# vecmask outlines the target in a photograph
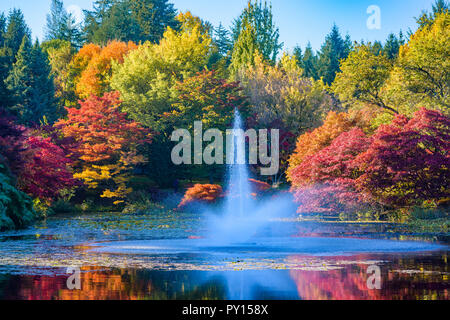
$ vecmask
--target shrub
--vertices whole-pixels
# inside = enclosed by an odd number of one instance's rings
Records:
[[[197,202],[202,203],[213,203],[219,198],[223,197],[223,192],[222,187],[218,185],[208,184],[197,184],[187,190],[184,197],[179,205],[179,208],[183,208],[189,204],[192,204]]]
[[[10,177],[1,172],[5,167],[0,164],[0,230],[15,229],[13,228],[19,229],[27,226],[36,218],[31,199],[24,193],[16,189],[13,185]]]

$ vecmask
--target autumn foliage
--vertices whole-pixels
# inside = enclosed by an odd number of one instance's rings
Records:
[[[28,194],[36,198],[50,202],[60,197],[60,191],[64,189],[69,189],[76,185],[77,183],[72,174],[71,168],[72,162],[61,148],[51,142],[51,138],[44,138],[37,136],[30,136],[26,141],[27,148],[23,153],[25,164],[20,174],[18,184],[21,189]]]
[[[204,203],[210,203],[214,202],[218,199],[223,196],[223,191],[221,186],[212,184],[196,184],[187,190],[184,197],[179,205],[179,208],[182,208],[190,204],[197,203],[197,202]]]
[[[373,140],[368,150],[359,156],[356,163],[363,172],[362,176],[357,180],[361,187],[379,201],[386,205],[402,207],[417,204],[424,200],[431,201],[437,201],[441,199],[450,197],[450,192],[448,188],[450,184],[450,118],[437,111],[428,110],[423,108],[414,114],[412,120],[399,114],[391,124],[381,126],[373,136]]]
[[[66,137],[72,137],[78,143],[71,151],[80,155],[76,165],[77,170],[74,177],[83,181],[89,188],[103,191],[101,196],[106,198],[123,199],[125,195],[132,191],[127,185],[132,167],[145,162],[145,158],[139,155],[137,149],[138,145],[149,141],[149,131],[136,122],[127,119],[126,114],[119,111],[120,102],[118,92],[107,93],[102,97],[92,96],[88,99],[80,102],[80,108],[67,108],[68,114],[68,119],[59,121],[56,125]]]
[[[109,87],[109,79],[111,75],[113,62],[119,63],[123,63],[124,57],[128,52],[137,48],[137,45],[132,42],[125,43],[118,41],[112,41],[107,46],[102,48],[96,45],[90,44],[81,49],[74,59],[74,65],[79,69],[80,75],[76,82],[76,93],[80,98],[85,99],[92,95],[101,96]]]
[[[297,141],[295,150],[289,159],[289,166],[287,170],[287,177],[294,187],[297,185],[293,176],[293,170],[304,161],[307,157],[312,155],[330,145],[333,140],[343,133],[355,126],[359,127],[364,130],[368,129],[370,116],[363,112],[359,112],[352,115],[345,113],[338,113],[331,111],[327,116],[322,126],[321,126],[310,132],[308,132],[300,136]]]
[[[422,108],[411,119],[399,114],[390,125],[381,125],[371,137],[355,127],[335,138],[330,145],[314,153],[304,155],[301,163],[291,169],[290,174],[295,199],[299,204],[298,213],[334,213],[354,211],[376,202],[387,207],[396,208],[420,204],[424,201],[436,202],[449,196],[448,186],[450,178],[449,171],[450,159],[449,155],[450,119],[438,111],[429,110]]]
[[[362,192],[357,190],[356,180],[361,173],[355,163],[355,158],[369,147],[370,140],[360,128],[354,128],[349,131],[343,133],[333,140],[330,146],[324,148],[318,152],[306,157],[303,162],[292,170],[292,179],[295,192],[294,197],[299,204],[298,213],[312,212],[319,213],[333,213],[343,210],[347,211],[356,209],[367,200]]]
[[[25,150],[24,146],[26,128],[20,125],[14,123],[14,119],[8,116],[4,111],[0,110],[0,148],[1,152],[0,157],[0,163],[4,163],[13,174],[18,175],[24,163],[22,155],[22,151]]]

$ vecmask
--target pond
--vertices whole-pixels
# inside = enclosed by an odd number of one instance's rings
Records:
[[[401,226],[384,224],[355,224],[283,221],[274,221],[260,233],[263,238],[270,235],[270,239],[284,239],[282,251],[267,245],[215,249],[198,244],[204,240],[198,238],[204,231],[204,219],[199,215],[169,211],[155,215],[141,215],[106,213],[51,217],[26,230],[0,233],[0,299],[239,299],[287,299],[291,300],[328,299],[449,299],[448,236],[407,235]],[[81,290],[67,288],[67,281],[71,275],[68,267],[80,267]],[[369,288],[370,266],[376,266],[381,272],[381,289]],[[339,245],[352,243],[353,250],[343,250]],[[390,245],[397,246],[397,250],[387,250]]]

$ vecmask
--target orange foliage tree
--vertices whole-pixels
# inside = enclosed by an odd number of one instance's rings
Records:
[[[109,79],[111,75],[113,62],[119,63],[123,63],[124,58],[128,52],[137,48],[137,45],[132,42],[127,43],[118,41],[112,41],[106,46],[102,48],[97,45],[89,44],[83,47],[74,58],[72,64],[76,75],[75,84],[76,84],[75,91],[80,98],[85,99],[92,95],[100,96],[109,89]]]
[[[348,131],[353,127],[358,127],[365,131],[370,131],[370,122],[372,115],[363,110],[351,114],[347,113],[337,113],[333,111],[329,112],[322,126],[315,129],[315,130],[302,134],[297,140],[295,152],[289,157],[289,165],[287,171],[287,179],[291,182],[293,187],[296,187],[293,177],[293,170],[297,167],[308,157],[316,153],[331,144],[333,140],[343,133]]]
[[[223,196],[223,191],[221,186],[212,184],[196,184],[187,190],[184,197],[179,205],[179,208],[185,207],[186,205],[198,202],[210,203],[214,202],[219,198]]]
[[[76,162],[76,172],[73,177],[81,180],[90,188],[102,191],[101,197],[116,199],[115,204],[123,202],[126,195],[133,190],[127,186],[133,166],[145,162],[145,158],[138,154],[137,146],[150,140],[150,133],[138,123],[127,119],[126,114],[119,111],[120,101],[118,92],[106,93],[103,97],[92,96],[86,100],[80,102],[81,108],[67,108],[68,114],[67,120],[61,120],[55,125],[61,129],[64,136],[73,138],[78,143],[70,150],[75,154],[80,155]]]

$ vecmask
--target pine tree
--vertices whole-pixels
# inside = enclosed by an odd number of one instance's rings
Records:
[[[51,66],[50,66],[47,54],[43,51],[38,41],[37,40],[31,51],[31,65],[32,81],[31,85],[32,89],[32,98],[30,107],[33,113],[32,122],[39,123],[45,117],[51,123],[57,119],[56,109],[55,90],[53,77],[51,74]]]
[[[33,47],[27,36],[25,36],[20,47],[16,57],[16,61],[13,65],[5,82],[8,90],[11,93],[9,110],[15,115],[22,124],[30,125],[37,124],[46,116],[50,120],[54,120],[55,114],[54,88],[53,79],[50,75],[51,71],[46,54],[42,50],[38,42]]]
[[[95,0],[93,4],[93,11],[84,10],[84,27],[83,29],[87,42],[92,42],[96,34],[100,28],[103,22],[108,16],[111,8],[118,0]]]
[[[293,55],[297,60],[298,65],[302,68],[303,68],[303,54],[302,50],[300,46],[295,46],[293,50]]]
[[[310,43],[308,43],[302,58],[302,67],[304,71],[304,76],[306,77],[313,78],[316,80],[318,79],[318,75],[317,70],[318,61],[317,57],[314,53]]]
[[[118,2],[111,7],[108,12],[107,17],[103,19],[98,29],[94,34],[91,39],[92,42],[104,45],[113,40],[123,41],[125,42],[129,41],[138,42],[142,40],[142,30],[135,18],[131,15],[131,11],[127,2]]]
[[[255,54],[259,53],[258,48],[257,41],[254,28],[249,22],[244,27],[237,40],[234,45],[231,61],[230,70],[233,77],[239,72],[241,68],[245,67],[249,64],[253,64],[254,60]]]
[[[173,29],[178,29],[179,25],[178,21],[176,19],[177,11],[171,3],[167,0],[128,0],[130,5],[131,10],[133,17],[137,22],[141,30],[141,34],[140,41],[149,41],[157,44],[162,37],[167,27],[171,27]]]
[[[275,26],[273,20],[272,7],[265,2],[263,7],[262,2],[257,0],[253,3],[252,0],[249,0],[247,8],[245,8],[243,12],[234,22],[232,29],[232,38],[235,43],[239,40],[240,34],[245,31],[246,32],[247,24],[251,24],[254,34],[258,51],[262,54],[265,59],[275,63],[278,54],[284,44],[279,42],[279,28]]]
[[[3,48],[5,41],[5,34],[6,30],[7,20],[3,12],[0,15],[0,48]]]
[[[7,50],[4,48],[5,38],[6,27],[7,21],[5,16],[2,12],[0,15],[0,109],[5,108],[7,104],[8,94],[4,81],[8,74],[8,65],[9,67]]]
[[[93,42],[99,44],[105,44],[111,40],[131,41],[138,42],[150,41],[156,44],[161,39],[167,27],[178,30],[179,24],[176,18],[176,11],[173,5],[166,0],[95,0],[92,11],[85,11],[84,31],[88,42]]]
[[[10,93],[11,93],[9,110],[23,123],[32,117],[32,113],[29,108],[32,98],[32,88],[31,65],[31,56],[32,48],[31,43],[28,37],[24,36],[20,47],[16,56],[16,61],[13,65],[5,82]]]
[[[214,41],[218,49],[218,53],[222,56],[226,56],[232,48],[232,45],[229,31],[220,23],[218,27],[214,29]]]
[[[383,48],[383,54],[385,54],[390,60],[396,59],[399,53],[399,49],[401,45],[400,41],[395,34],[391,33],[392,34],[389,34],[387,39]]]
[[[350,38],[347,36],[344,40],[340,34],[338,27],[334,24],[331,32],[326,38],[325,42],[322,46],[319,56],[319,62],[318,75],[323,78],[324,82],[329,85],[333,82],[337,72],[341,69],[339,68],[340,60],[346,58],[350,52],[351,44]]]
[[[8,22],[5,33],[4,38],[4,44],[8,51],[8,53],[11,59],[10,62],[11,64],[15,62],[15,58],[21,46],[23,38],[26,36],[29,40],[31,37],[31,32],[24,19],[22,11],[19,9],[13,9],[8,16]]]
[[[75,47],[80,47],[82,42],[82,38],[80,28],[76,23],[74,16],[66,11],[61,0],[52,0],[50,12],[47,16],[47,21],[45,39],[48,40],[52,40],[57,39],[69,41]]]

